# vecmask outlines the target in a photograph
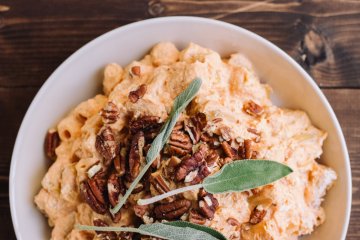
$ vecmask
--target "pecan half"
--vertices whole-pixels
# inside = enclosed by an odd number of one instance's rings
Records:
[[[135,134],[140,131],[142,131],[145,133],[151,132],[155,132],[157,133],[161,127],[163,123],[160,122],[160,118],[155,116],[143,116],[136,119],[131,120],[129,124],[131,134]]]
[[[239,145],[238,152],[239,156],[243,159],[250,159],[254,157],[255,157],[256,154],[253,153],[256,151],[253,151],[253,141],[249,139],[245,139],[244,142]]]
[[[230,141],[232,137],[231,136],[231,131],[229,127],[225,126],[224,126],[219,129],[220,133],[220,135],[224,140],[225,141]]]
[[[103,123],[110,124],[115,123],[117,120],[119,116],[119,110],[115,104],[112,102],[110,100],[100,112],[100,114],[102,118]]]
[[[116,170],[118,175],[121,176],[123,176],[125,174],[126,168],[126,159],[127,151],[126,147],[120,147],[119,145],[119,153],[115,158],[113,162],[114,164],[115,170]]]
[[[236,158],[237,154],[236,150],[231,147],[228,143],[224,141],[224,142],[221,143],[222,148],[227,158],[228,157],[232,159]]]
[[[192,150],[192,146],[190,137],[182,131],[173,131],[170,136],[167,147],[165,152],[171,155],[176,155],[183,156],[191,152]]]
[[[134,135],[131,144],[129,156],[129,164],[130,176],[131,180],[134,180],[138,175],[140,171],[140,167],[141,165],[145,160],[143,154],[143,150],[145,143],[144,132],[140,131]]]
[[[204,113],[198,112],[197,114],[189,119],[185,119],[184,122],[184,129],[189,135],[191,139],[193,144],[197,144],[199,142],[201,135],[202,130],[204,129],[207,123],[206,116]]]
[[[57,131],[53,129],[52,129],[48,131],[46,136],[45,138],[44,147],[46,155],[49,159],[55,160],[56,156],[55,149],[59,146],[61,141],[59,135]]]
[[[125,187],[121,179],[116,173],[112,173],[109,177],[107,181],[107,188],[109,201],[113,208],[114,207],[115,207],[118,202],[119,196],[122,195],[122,197],[125,193]]]
[[[139,76],[141,75],[141,70],[140,66],[133,66],[131,69],[131,73],[134,75]]]
[[[108,166],[111,162],[112,159],[115,158],[116,154],[116,144],[114,135],[112,130],[110,126],[104,126],[100,131],[96,137],[95,146],[96,149],[105,160],[104,165]]]
[[[202,189],[199,192],[199,199],[200,197],[199,203],[200,213],[205,217],[211,220],[214,216],[216,210],[219,205],[219,204],[217,200],[213,195],[213,194],[208,193]]]
[[[95,231],[99,239],[106,240],[117,240],[118,238],[117,234],[114,232]],[[110,226],[107,223],[100,219],[94,219],[93,222],[94,226],[103,227],[105,227]]]
[[[168,185],[159,172],[154,172],[156,173],[151,174],[150,181],[151,184],[158,193],[158,194],[162,194],[170,191],[170,189]]]
[[[171,156],[171,158],[169,159],[166,167],[162,168],[162,173],[164,177],[168,179],[172,179],[172,181],[175,177],[175,174],[177,167],[181,162],[181,159],[175,156]]]
[[[143,84],[139,86],[138,89],[135,90],[130,92],[128,96],[129,100],[133,103],[135,103],[141,98],[144,96],[147,90],[147,86],[144,84]]]
[[[218,135],[212,134],[211,136],[207,133],[202,133],[201,137],[201,141],[208,143],[209,147],[213,149],[218,149],[221,145],[221,144],[217,136]]]
[[[105,199],[106,191],[106,176],[104,172],[101,171],[97,173],[93,176],[94,177],[87,180],[88,184],[91,189],[92,192],[98,201],[105,205],[106,201]]]
[[[265,209],[261,209],[261,211],[257,206],[252,212],[250,216],[249,224],[250,223],[254,225],[255,225],[261,222],[265,216],[267,212]]]
[[[177,168],[175,178],[176,176],[176,180],[180,181],[185,179],[186,176],[192,171],[199,167],[202,162],[206,156],[207,150],[208,152],[208,147],[204,144],[202,144],[197,151],[191,157],[183,159],[182,161]]]
[[[247,131],[257,136],[254,138],[254,140],[256,143],[260,142],[261,138],[261,132],[258,130],[254,128],[248,128]]]
[[[189,213],[189,221],[193,223],[202,225],[206,223],[206,218],[201,215],[197,210],[193,209],[191,209]]]
[[[107,210],[106,206],[98,201],[91,190],[87,182],[88,181],[84,181],[79,184],[80,193],[84,201],[97,213],[101,214],[105,214],[107,211]]]
[[[253,116],[257,117],[262,115],[264,112],[264,111],[263,107],[262,107],[253,101],[252,100],[248,100],[250,101],[245,102],[243,106],[243,111],[252,116]]]
[[[186,199],[180,199],[172,202],[159,205],[155,207],[154,208],[154,212],[155,216],[157,219],[161,219],[172,220],[180,218],[182,215],[188,211],[191,205],[191,201],[190,201]]]
[[[203,179],[209,175],[210,175],[211,172],[207,165],[205,161],[203,161],[203,162],[198,169],[197,174],[190,182],[191,185],[200,183]]]
[[[207,123],[207,119],[206,114],[202,113],[203,112],[198,112],[195,116],[195,118],[194,118],[196,122],[196,124],[200,127],[201,131],[206,127]]]
[[[208,166],[211,166],[218,162],[220,157],[216,150],[210,149],[207,158],[206,156],[206,161]]]

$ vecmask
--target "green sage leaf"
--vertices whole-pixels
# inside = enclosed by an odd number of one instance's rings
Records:
[[[184,91],[175,98],[172,110],[166,122],[155,139],[154,139],[148,152],[146,158],[147,163],[136,178],[131,184],[126,192],[124,196],[119,195],[119,202],[115,207],[110,209],[110,213],[114,215],[119,211],[142,178],[153,162],[155,160],[166,143],[177,121],[177,120],[181,113],[191,101],[195,96],[201,87],[202,81],[200,78],[195,78]]]
[[[269,160],[236,160],[223,166],[221,170],[218,172],[205,178],[202,183],[179,188],[150,198],[137,200],[137,204],[142,205],[147,205],[178,194],[188,191],[190,191],[202,188],[211,193],[239,192],[268,184],[273,182],[291,173],[293,169],[283,164]]]
[[[226,240],[226,238],[219,232],[211,228],[206,227],[195,224],[179,221],[174,222],[160,223],[149,224],[145,224],[141,225],[137,228],[127,227],[101,227],[93,226],[77,225],[76,228],[80,230],[102,231],[125,232],[132,232],[154,237],[171,240]]]
[[[209,176],[205,178],[202,184],[204,188],[207,192],[214,193],[239,192],[251,189],[271,183],[289,174],[294,171],[289,167],[283,164],[274,161],[268,160],[238,160],[225,165],[221,170],[213,175]]]
[[[197,230],[205,232],[211,235],[217,239],[226,240],[226,237],[221,233],[212,228],[201,225],[196,224],[184,221],[175,221],[171,222],[166,222],[162,224],[170,225],[178,227],[187,228],[185,227],[192,228],[193,228]]]

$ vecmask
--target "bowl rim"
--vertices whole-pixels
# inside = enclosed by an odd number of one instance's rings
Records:
[[[320,100],[325,107],[331,118],[332,122],[335,126],[336,132],[340,139],[341,147],[344,154],[347,179],[347,208],[345,214],[345,224],[342,231],[341,237],[345,240],[349,224],[352,199],[352,180],[350,160],[346,143],[340,124],[331,106],[323,93],[319,87],[309,74],[291,57],[281,49],[268,40],[253,32],[242,27],[229,23],[217,20],[200,17],[180,16],[169,16],[143,20],[118,27],[99,36],[87,43],[74,52],[59,65],[47,79],[36,94],[28,108],[18,131],[12,154],[9,181],[9,195],[10,209],[13,226],[17,239],[20,239],[20,232],[18,224],[17,211],[15,207],[15,189],[12,183],[15,179],[16,174],[15,172],[19,151],[22,141],[22,136],[27,128],[29,128],[29,120],[38,103],[56,78],[63,71],[76,59],[95,46],[99,43],[105,41],[113,36],[117,31],[125,31],[140,26],[145,27],[149,25],[162,23],[163,22],[197,22],[211,24],[246,34],[256,39],[270,49],[278,54],[293,66],[298,71],[320,98]]]

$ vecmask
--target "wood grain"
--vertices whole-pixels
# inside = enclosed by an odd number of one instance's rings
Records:
[[[360,57],[360,1],[238,1],[219,1],[215,0],[203,1],[175,1],[171,0],[159,1],[102,1],[100,5],[96,0],[84,1],[38,1],[34,4],[25,4],[19,0],[8,2],[12,10],[4,13],[0,25],[0,51],[5,53],[0,58],[0,65],[4,68],[3,73],[0,77],[0,86],[22,86],[26,85],[39,86],[52,70],[69,55],[89,40],[109,30],[127,23],[150,17],[178,15],[193,15],[213,18],[233,23],[253,31],[270,40],[287,52],[303,66],[316,80],[321,87],[343,87],[356,88],[360,87],[359,71]],[[27,68],[26,71],[18,71],[20,63],[30,63],[36,63],[36,67]]]
[[[0,110],[1,114],[0,123],[1,124],[0,129],[1,134],[0,141],[0,218],[1,228],[0,235],[0,239],[16,239],[14,233],[11,221],[8,190],[9,180],[9,171],[11,159],[11,155],[16,136],[24,115],[32,99],[35,95],[38,89],[29,87],[25,88],[4,88],[0,87]]]
[[[359,190],[360,182],[360,130],[359,125],[360,105],[356,103],[360,103],[360,91],[357,89],[327,89],[322,91],[324,92],[334,110],[338,118],[343,130],[347,144],[350,158],[352,174],[353,194],[353,198],[351,216],[350,224],[348,234],[346,239],[360,239],[360,225],[358,224],[360,217],[360,188]]]
[[[0,5],[0,129],[0,211],[1,232],[0,239],[15,239],[10,217],[8,197],[8,176],[12,149],[19,126],[28,106],[40,87],[57,66],[76,50],[94,38],[110,30],[128,23],[153,17],[180,15],[187,15],[207,17],[229,22],[253,31],[273,42],[289,54],[310,73],[329,99],[341,123],[349,148],[353,178],[353,205],[350,225],[347,238],[351,240],[360,239],[360,195],[358,187],[360,183],[360,132],[359,124],[360,110],[360,47],[360,1],[352,0],[325,1],[313,0],[301,0],[295,1],[287,0],[265,1],[209,0],[105,0],[101,1],[93,0],[82,1],[78,0],[39,0],[35,1],[15,0],[1,0]]]

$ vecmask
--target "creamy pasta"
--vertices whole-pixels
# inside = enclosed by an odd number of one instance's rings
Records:
[[[261,84],[250,61],[239,52],[223,60],[217,52],[192,43],[181,52],[170,41],[157,44],[142,60],[132,62],[124,68],[113,62],[104,68],[103,93],[81,103],[55,126],[61,141],[55,151],[56,158],[41,182],[42,188],[35,197],[35,204],[46,216],[52,229],[51,239],[100,239],[106,235],[88,231],[80,231],[73,227],[77,224],[91,225],[102,224],[113,226],[136,226],[142,223],[169,220],[158,217],[155,210],[160,205],[182,200],[190,204],[185,212],[174,218],[203,224],[219,230],[229,239],[296,239],[302,235],[309,234],[319,225],[325,221],[325,214],[321,204],[326,193],[336,179],[336,173],[331,169],[317,162],[322,153],[322,145],[327,136],[325,132],[313,126],[307,114],[303,111],[279,108],[272,103],[269,97],[271,89],[267,84]],[[249,158],[270,159],[286,164],[294,170],[291,175],[272,184],[245,192],[209,195],[200,192],[186,192],[178,199],[158,203],[147,208],[141,208],[135,204],[137,199],[156,194],[160,191],[152,181],[159,180],[159,173],[165,184],[165,191],[189,184],[203,171],[216,172],[226,162],[235,160],[228,151],[234,151],[235,155]],[[150,173],[149,181],[141,182],[140,190],[132,195],[127,204],[114,219],[106,210],[113,202],[112,194],[116,191],[117,197],[131,183],[138,167],[142,168],[143,162],[134,161],[146,153],[146,148],[168,115],[174,99],[196,76],[204,80],[201,89],[182,117],[171,141],[177,136],[185,142],[169,143]],[[206,155],[205,164],[189,172],[181,180],[175,178],[171,170],[177,174],[178,166],[198,150],[200,144],[206,145]],[[191,133],[189,122],[194,121],[199,123],[206,117],[206,126],[202,127],[201,137]],[[203,199],[208,207],[217,201],[218,206],[206,214],[203,210],[199,199]],[[140,126],[141,134],[133,126],[141,120],[146,121]],[[111,185],[113,176],[118,177],[116,184]],[[133,144],[140,149],[141,153],[134,151]],[[208,160],[211,154],[215,155],[215,160]],[[122,239],[131,238],[123,232]],[[144,147],[138,139],[145,139]]]

